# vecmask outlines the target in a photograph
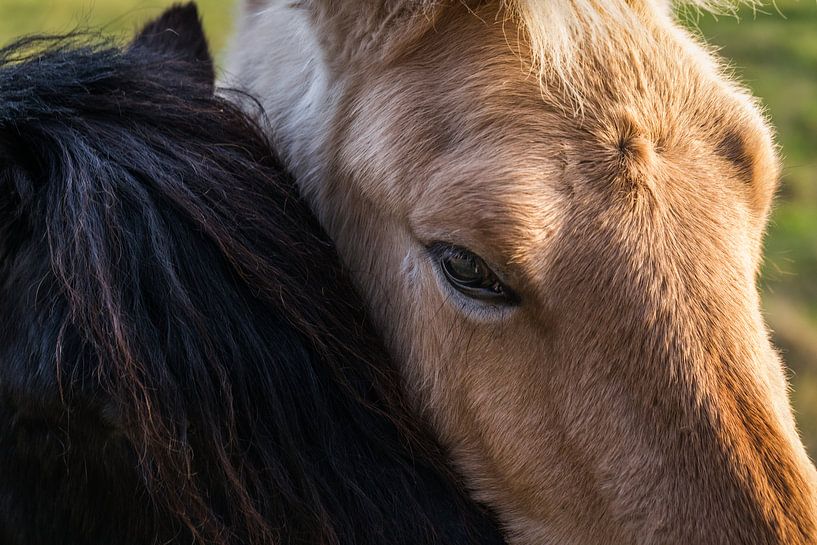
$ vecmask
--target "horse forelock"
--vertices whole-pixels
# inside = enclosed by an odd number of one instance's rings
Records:
[[[674,10],[690,9],[721,14],[736,14],[740,4],[761,5],[759,0],[613,0],[606,2],[587,0],[578,1],[502,0],[506,16],[518,21],[530,49],[529,70],[540,80],[543,94],[549,95],[556,91],[568,94],[566,107],[578,113],[583,112],[585,99],[595,91],[587,85],[586,79],[593,57],[600,58],[626,51],[638,51],[638,42],[644,39],[643,27],[651,19],[674,19]]]
[[[647,18],[657,17],[675,19],[675,13],[704,12],[737,16],[737,10],[742,4],[756,8],[764,4],[764,0],[612,0],[604,2],[592,0],[500,0],[494,17],[498,20],[517,22],[519,29],[507,24],[507,32],[522,32],[530,48],[529,57],[523,60],[523,66],[541,81],[543,94],[551,94],[555,88],[570,95],[568,107],[582,111],[584,97],[593,91],[585,87],[583,77],[587,72],[587,54],[602,56],[632,44],[626,42],[638,34]],[[368,63],[372,53],[388,60],[410,49],[428,31],[434,31],[436,19],[449,7],[461,5],[475,12],[483,5],[489,3],[484,0],[410,0],[393,2],[372,1],[367,8],[345,13],[344,9],[328,8],[320,2],[302,4],[306,6],[314,4],[319,25],[333,25],[343,33],[334,37],[329,32],[323,38],[334,51],[333,56],[353,63],[352,57],[364,51]],[[250,8],[261,8],[251,2]]]

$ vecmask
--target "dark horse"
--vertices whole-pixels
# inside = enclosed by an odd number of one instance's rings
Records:
[[[213,67],[194,6],[172,9],[145,29],[128,48],[78,44],[78,38],[29,38],[0,51],[0,510],[1,544],[407,544],[502,543],[491,517],[467,499],[429,435],[405,411],[388,358],[373,333],[326,237],[306,210],[259,129],[226,100],[214,96]]]

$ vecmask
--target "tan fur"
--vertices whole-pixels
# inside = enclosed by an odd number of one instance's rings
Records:
[[[362,2],[357,6],[314,0],[287,12],[319,36],[316,52],[303,50],[298,57],[320,83],[322,100],[304,101],[269,57],[273,20],[246,16],[232,54],[233,81],[262,96],[272,118],[273,132],[363,291],[421,411],[429,417],[476,495],[497,510],[513,543],[528,545],[808,545],[817,542],[817,479],[794,428],[781,364],[767,339],[755,283],[764,229],[778,170],[770,134],[751,97],[721,74],[717,63],[672,21],[664,4],[633,1],[590,2],[444,3]],[[425,247],[438,240],[464,246],[481,255],[523,298],[520,307],[498,309],[477,306],[447,288]],[[587,39],[571,44],[570,58],[534,56],[542,43],[531,29],[546,27],[529,9],[548,13],[551,21],[573,21]],[[605,22],[591,32],[592,16]],[[293,150],[310,150],[310,157],[295,156]]]

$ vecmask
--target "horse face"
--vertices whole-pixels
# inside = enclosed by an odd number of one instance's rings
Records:
[[[441,9],[428,16],[428,29],[404,34],[375,54],[341,44],[354,34],[347,19],[318,9],[302,18],[323,37],[313,44],[327,63],[306,79],[312,87],[299,98],[297,118],[284,112],[287,87],[247,67],[246,82],[266,99],[283,144],[293,150],[310,146],[323,163],[293,165],[368,299],[393,353],[403,364],[407,387],[447,445],[477,495],[498,509],[516,543],[601,544],[805,544],[815,539],[815,475],[795,431],[780,361],[766,338],[756,287],[761,238],[778,174],[769,131],[749,98],[719,74],[712,60],[660,12],[648,7],[631,15],[633,25],[610,26],[605,47],[584,41],[570,62],[537,78],[533,31],[492,6]],[[262,41],[275,32],[275,7],[245,27]],[[326,117],[334,120],[309,140],[292,129]],[[233,63],[251,65],[252,53],[239,50]]]

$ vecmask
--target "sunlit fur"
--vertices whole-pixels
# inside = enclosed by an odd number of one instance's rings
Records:
[[[782,365],[770,344],[760,311],[756,282],[762,237],[779,170],[770,131],[749,94],[722,74],[719,61],[674,21],[667,3],[645,1],[394,1],[266,0],[245,7],[229,55],[227,78],[261,96],[271,120],[271,133],[363,291],[392,352],[401,362],[406,389],[450,448],[476,496],[497,508],[513,542],[528,545],[807,545],[817,542],[815,473],[794,428]],[[490,307],[461,295],[447,283],[426,247],[438,241],[464,246],[483,257],[522,298],[518,307]]]
[[[401,400],[394,369],[362,312],[362,304],[343,274],[333,249],[299,197],[259,129],[231,103],[213,96],[213,69],[194,6],[171,9],[124,50],[78,37],[24,40],[0,51],[0,541],[4,545],[221,545],[502,544],[493,520],[463,494],[439,450]]]

